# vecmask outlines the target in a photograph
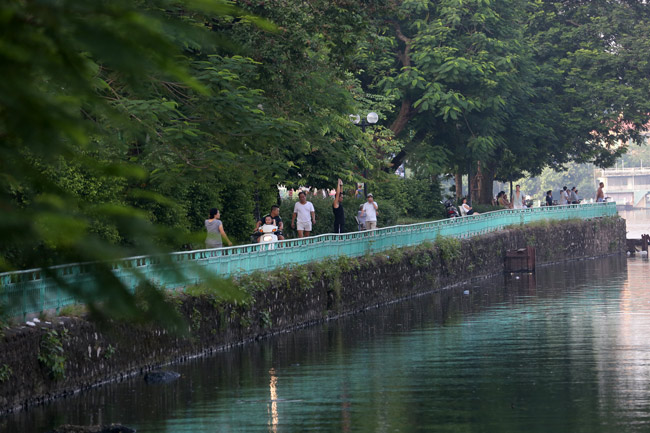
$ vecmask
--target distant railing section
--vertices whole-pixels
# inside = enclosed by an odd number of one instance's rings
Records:
[[[464,217],[343,234],[328,234],[299,239],[280,241],[275,244],[254,244],[224,248],[172,253],[166,256],[143,256],[126,258],[113,262],[113,274],[132,291],[144,278],[163,288],[181,288],[201,283],[207,275],[226,277],[237,274],[271,270],[284,266],[299,265],[339,256],[355,257],[380,252],[391,248],[417,245],[427,241],[433,241],[439,236],[466,238],[502,229],[514,225],[522,225],[536,221],[579,218],[584,219],[617,215],[616,203],[596,203],[592,204],[555,206],[518,210],[502,210]],[[79,263],[56,266],[46,269],[34,269],[0,274],[0,303],[4,304],[10,317],[18,317],[49,310],[57,310],[78,301],[62,285],[94,287],[97,283],[92,273],[93,263]]]
[[[646,175],[650,175],[650,167],[636,167],[624,168],[620,168],[598,169],[595,172],[596,177],[621,176]]]

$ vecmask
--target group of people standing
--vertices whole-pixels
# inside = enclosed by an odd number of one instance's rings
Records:
[[[310,235],[312,227],[315,223],[315,211],[312,203],[307,201],[304,192],[299,193],[299,201],[295,203],[292,218],[292,228],[297,228],[298,237],[302,238]],[[343,204],[343,183],[341,179],[338,179],[336,188],[335,197],[332,205],[332,209],[334,216],[333,233],[345,233],[345,216]],[[367,202],[360,207],[360,215],[365,219],[365,229],[370,230],[376,229],[377,223],[378,204],[374,200],[374,195],[370,192],[367,196]],[[295,224],[297,219],[297,227]]]
[[[570,189],[565,185],[560,191],[559,201],[555,201],[553,198],[553,194],[552,190],[547,190],[544,201],[546,206],[558,205],[579,204],[582,200],[579,195],[579,190],[575,186]],[[517,185],[511,203],[504,191],[500,191],[496,198],[496,204],[505,208],[512,209],[521,209],[527,207],[525,196],[521,190],[519,185]],[[596,197],[596,202],[604,202],[605,198],[603,190],[604,186],[603,182],[600,182]]]
[[[307,200],[307,196],[304,191],[300,191],[292,213],[291,227],[296,230],[298,238],[309,237],[316,222],[316,213],[313,204]],[[207,233],[206,241],[206,248],[221,248],[225,239],[229,246],[233,246],[224,230],[223,225],[220,219],[221,215],[217,208],[210,209],[209,218],[204,221]],[[333,233],[345,233],[345,217],[343,203],[343,180],[338,179],[334,200],[332,204],[332,209],[334,216]],[[365,229],[372,230],[377,228],[378,205],[373,196],[370,192],[367,196],[367,201],[360,208],[360,214],[365,220]],[[283,221],[279,214],[279,206],[273,205],[269,214],[263,216],[256,224],[256,231],[264,224],[276,225],[278,229],[275,233],[279,240],[284,240],[283,227]]]
[[[582,200],[579,195],[579,190],[574,186],[569,190],[567,186],[564,186],[562,190],[560,190],[560,199],[557,204],[562,205],[575,204],[579,204]],[[600,182],[597,190],[596,197],[596,203],[605,202],[604,186],[604,182]],[[545,200],[548,207],[555,204],[552,194],[552,190],[547,191]]]
[[[560,205],[575,204],[579,204],[581,200],[578,194],[579,190],[574,186],[569,190],[567,186],[564,186],[560,193],[560,198],[559,203]],[[547,193],[546,202],[548,206],[549,200],[549,192],[551,192],[551,205],[552,203],[552,192],[550,189]]]

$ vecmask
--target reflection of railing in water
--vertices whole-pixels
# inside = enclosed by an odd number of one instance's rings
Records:
[[[225,248],[172,253],[163,260],[158,256],[143,256],[120,259],[113,264],[113,274],[132,290],[145,278],[162,287],[177,288],[200,283],[207,274],[228,277],[235,274],[268,271],[284,266],[302,264],[340,256],[356,257],[397,247],[413,246],[426,241],[434,241],[437,236],[447,236],[465,238],[502,229],[512,225],[520,225],[542,220],[558,220],[576,218],[584,219],[616,215],[616,203],[596,203],[592,204],[557,206],[518,210],[503,210],[465,217],[400,226],[395,226],[369,231],[340,234],[329,234],[300,239],[280,241],[270,250],[269,244],[255,244]],[[0,302],[9,305],[9,315],[13,317],[55,309],[75,303],[74,297],[62,289],[53,276],[64,282],[80,287],[84,285],[93,286],[97,284],[92,272],[93,263],[80,263],[52,267],[47,270],[35,269],[0,274]]]

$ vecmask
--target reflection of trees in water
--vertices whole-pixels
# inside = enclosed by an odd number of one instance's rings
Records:
[[[650,377],[650,356],[648,352],[648,334],[650,330],[650,317],[647,312],[650,301],[650,291],[648,291],[647,279],[650,274],[650,262],[637,258],[629,260],[626,278],[623,282],[618,311],[594,321],[594,325],[598,330],[595,344],[603,349],[598,352],[598,374],[600,403],[603,411],[630,413],[637,418],[647,418],[648,408],[648,377]]]

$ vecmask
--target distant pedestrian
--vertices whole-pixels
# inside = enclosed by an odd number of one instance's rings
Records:
[[[334,214],[334,233],[344,233],[344,228],[345,222],[343,204],[342,181],[339,177],[337,184],[334,201],[332,205],[332,209]]]
[[[552,190],[548,190],[545,197],[546,201],[546,206],[552,206],[553,204]]]
[[[512,205],[514,209],[522,209],[526,207],[525,204],[525,197],[523,193],[520,188],[520,185],[516,185],[516,189],[513,198]]]
[[[377,228],[377,218],[378,204],[374,201],[374,197],[372,193],[367,194],[367,202],[363,204],[362,212],[362,216],[365,216],[365,228],[368,230],[373,230]]]
[[[363,208],[364,204],[360,204],[357,214],[357,218],[358,228],[359,231],[365,230],[365,216],[363,212]]]
[[[560,192],[560,205],[565,205],[569,204],[570,200],[568,192],[568,187],[566,186],[564,186],[562,190]]]
[[[305,192],[301,191],[298,195],[299,199],[294,206],[294,211],[292,217],[292,222],[291,224],[292,228],[296,228],[296,217],[297,219],[297,228],[298,238],[309,237],[312,230],[312,224],[315,225],[315,210],[313,204],[307,201]]]
[[[596,201],[597,203],[606,201],[605,200],[604,197],[604,192],[603,187],[604,189],[604,183],[600,181],[596,196]]]
[[[357,188],[355,192],[355,198],[359,198],[363,197],[363,188],[361,184],[357,184]]]
[[[204,220],[207,233],[206,240],[205,239],[206,248],[219,248],[223,247],[222,238],[225,239],[229,246],[232,246],[232,243],[227,236],[224,230],[222,222],[220,220],[220,213],[218,209],[212,208],[209,212],[209,219]]]
[[[578,204],[579,202],[579,200],[577,194],[577,190],[575,186],[570,190],[569,197],[569,199],[571,204]]]

